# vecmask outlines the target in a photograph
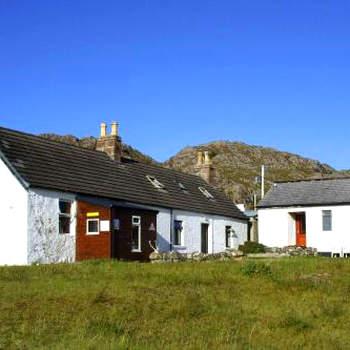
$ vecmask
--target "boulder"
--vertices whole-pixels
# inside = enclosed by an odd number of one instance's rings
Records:
[[[205,256],[205,254],[200,252],[196,252],[192,254],[192,259],[195,261],[200,261],[204,260]]]
[[[226,255],[230,258],[240,258],[244,256],[244,253],[242,251],[238,250],[230,249],[231,250],[226,250]]]
[[[158,252],[155,251],[150,254],[149,259],[150,259],[152,263],[157,262],[162,262],[163,260],[163,254],[159,252]]]

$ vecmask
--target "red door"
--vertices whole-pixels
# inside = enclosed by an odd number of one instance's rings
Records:
[[[306,232],[305,217],[305,213],[301,213],[303,214],[296,214],[295,220],[296,224],[296,245],[299,246],[306,247]]]

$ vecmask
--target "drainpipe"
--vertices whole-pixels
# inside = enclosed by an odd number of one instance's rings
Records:
[[[209,220],[211,221],[212,231],[212,254],[214,254],[214,219]]]
[[[173,228],[174,224],[173,226],[174,218],[173,209],[170,209],[170,238],[169,247],[169,251],[173,251]]]

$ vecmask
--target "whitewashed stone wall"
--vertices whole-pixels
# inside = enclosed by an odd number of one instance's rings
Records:
[[[74,195],[38,189],[29,191],[28,202],[28,209],[29,213],[28,218],[28,263],[42,263],[65,262],[71,262],[75,260],[76,203],[74,200]],[[72,217],[70,230],[70,234],[59,234],[59,199],[72,200]]]

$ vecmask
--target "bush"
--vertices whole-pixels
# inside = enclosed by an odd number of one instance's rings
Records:
[[[254,276],[271,276],[272,273],[270,265],[267,264],[263,262],[259,262],[251,260],[246,260],[242,265],[240,271],[242,275],[249,276],[249,277]]]
[[[255,242],[251,241],[247,241],[243,244],[245,245],[240,245],[238,249],[244,253],[245,255],[251,253],[265,253],[266,251],[265,246],[262,244]]]

